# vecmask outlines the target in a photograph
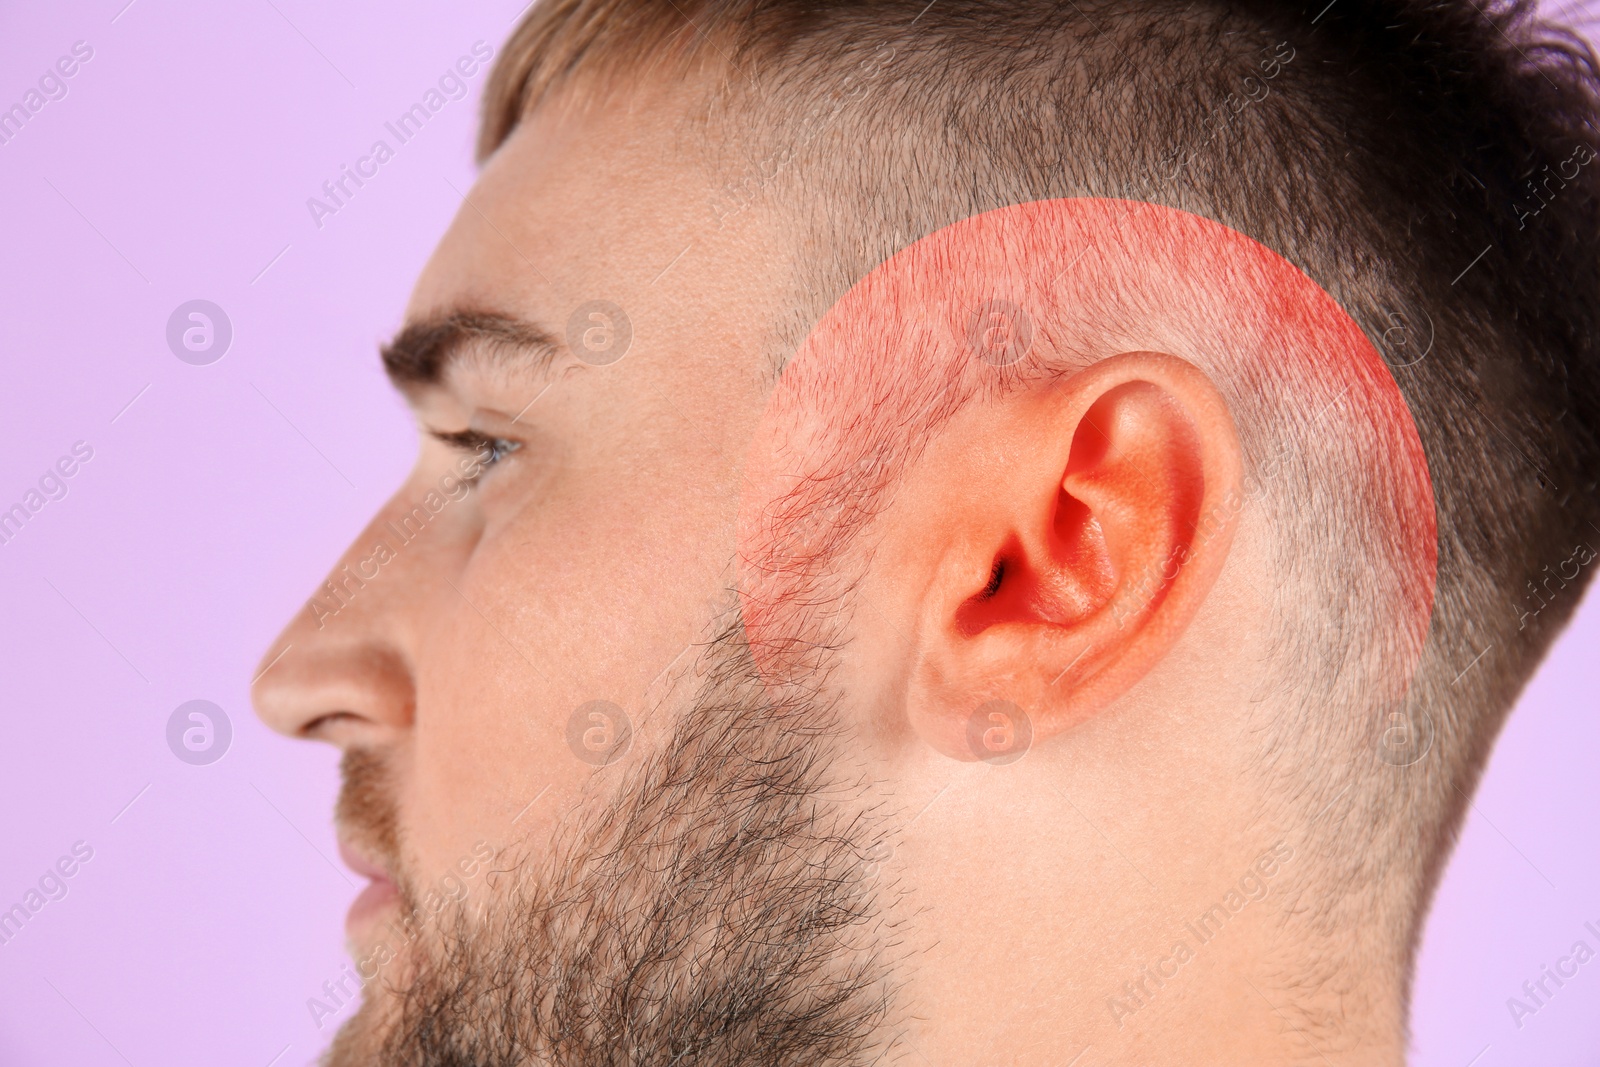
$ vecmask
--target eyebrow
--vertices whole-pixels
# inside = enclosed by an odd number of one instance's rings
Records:
[[[552,334],[534,323],[513,316],[492,312],[456,310],[407,324],[395,338],[380,348],[384,368],[392,383],[403,392],[440,384],[451,364],[471,352],[527,362],[534,373],[547,373],[564,348]]]

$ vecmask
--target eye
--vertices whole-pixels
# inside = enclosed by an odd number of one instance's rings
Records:
[[[431,436],[474,460],[472,473],[464,475],[462,480],[468,484],[475,485],[487,470],[497,464],[508,455],[522,448],[521,442],[506,438],[493,436],[470,430],[451,432],[430,431]]]
[[[506,438],[490,437],[485,437],[477,450],[479,454],[480,461],[484,467],[492,466],[505,456],[521,448],[521,443]]]

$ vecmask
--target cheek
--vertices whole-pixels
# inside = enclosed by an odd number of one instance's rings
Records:
[[[549,835],[555,817],[569,808],[592,774],[612,776],[659,742],[668,716],[648,714],[669,692],[663,670],[673,663],[685,674],[692,663],[691,641],[703,639],[722,590],[722,566],[733,546],[719,544],[715,525],[703,510],[663,500],[659,485],[629,487],[620,498],[641,500],[639,507],[617,506],[618,493],[597,493],[598,472],[590,470],[583,498],[564,495],[559,485],[545,485],[542,498],[491,529],[477,545],[466,569],[427,611],[428,631],[417,643],[417,709],[412,740],[412,786],[404,800],[405,833],[419,877],[438,879],[483,839],[498,848]],[[625,752],[606,766],[606,731],[632,735]],[[595,700],[617,706],[624,721],[613,723],[590,718]]]
[[[549,810],[553,800],[576,793],[586,770],[571,757],[562,741],[560,709],[572,701],[572,688],[587,689],[593,684],[573,675],[586,666],[564,635],[564,627],[553,616],[566,594],[542,569],[532,567],[526,532],[512,529],[480,542],[465,573],[451,576],[459,594],[447,585],[429,613],[429,633],[417,643],[417,712],[412,734],[413,790],[407,801],[406,835],[423,867],[418,874],[436,881],[483,840],[499,849],[526,835],[536,812]],[[514,555],[500,547],[519,543],[524,547]],[[534,809],[523,810],[544,790]]]
[[[546,706],[548,691],[537,674],[469,607],[461,612],[429,644],[419,665],[418,709],[411,740],[412,773],[409,794],[402,799],[404,836],[420,868],[413,873],[430,885],[454,869],[480,839],[500,849],[526,830],[529,818],[515,818],[543,788],[552,787],[534,808],[544,808],[554,793],[572,788],[569,760],[554,742]],[[479,604],[503,631],[506,625],[489,606]]]

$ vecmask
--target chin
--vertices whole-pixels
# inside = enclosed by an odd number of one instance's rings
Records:
[[[398,999],[382,982],[373,982],[366,987],[361,1005],[355,1014],[342,1025],[321,1061],[323,1067],[365,1067],[381,1062],[381,1053],[387,1037],[393,1030],[398,1012]]]

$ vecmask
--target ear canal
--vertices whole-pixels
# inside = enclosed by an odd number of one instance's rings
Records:
[[[955,628],[963,637],[972,638],[994,624],[1013,622],[1038,622],[1064,626],[1079,622],[1107,604],[1116,588],[1116,572],[1104,530],[1088,504],[1063,489],[1059,490],[1047,537],[1031,545],[1014,536],[995,556],[985,585],[966,599],[956,611]]]
[[[1005,562],[1003,558],[997,557],[992,567],[989,582],[977,597],[981,600],[992,598],[998,591],[1004,576]]]
[[[1010,604],[1019,589],[1022,578],[1022,557],[1020,544],[1013,537],[994,556],[984,586],[973,593],[957,608],[954,620],[955,629],[963,636],[969,638],[980,633],[989,626],[1004,620],[1012,608]]]

